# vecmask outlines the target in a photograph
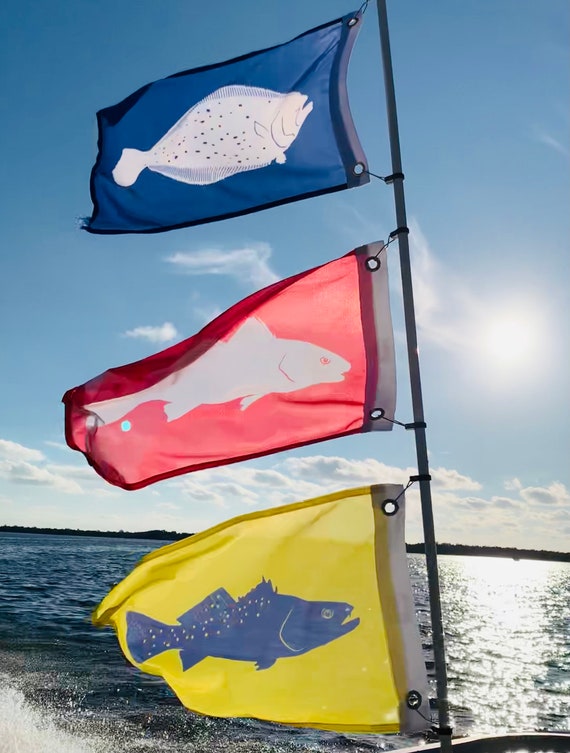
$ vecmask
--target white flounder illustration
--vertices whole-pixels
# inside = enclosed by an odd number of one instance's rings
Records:
[[[286,161],[285,152],[295,140],[303,124],[313,107],[307,96],[299,92],[281,93],[267,89],[242,86],[229,86],[218,89],[188,110],[148,152],[126,147],[112,172],[115,182],[124,188],[133,185],[145,167],[172,179],[189,184],[204,185],[215,183],[235,174],[264,167],[275,161],[281,164]]]
[[[249,318],[239,327],[227,341],[218,341],[199,358],[148,388],[133,394],[85,405],[84,409],[91,414],[87,420],[89,426],[120,420],[136,407],[147,402],[157,400],[165,401],[164,410],[169,421],[176,419],[203,404],[220,404],[241,398],[240,409],[245,410],[253,403],[271,393],[289,393],[319,384],[344,381],[344,373],[350,370],[351,364],[340,356],[312,343],[276,337],[259,318]]]

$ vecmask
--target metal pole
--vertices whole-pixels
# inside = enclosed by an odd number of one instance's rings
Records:
[[[442,621],[437,556],[429,474],[429,468],[418,353],[408,235],[404,232],[398,234],[404,310],[414,423],[420,425],[414,429],[419,476],[425,478],[419,482],[424,533],[436,679],[439,725],[439,738],[442,751],[452,752],[443,625]],[[398,229],[407,227],[399,135],[386,4],[385,0],[377,0],[390,144],[392,167],[392,172],[396,177],[392,180]]]

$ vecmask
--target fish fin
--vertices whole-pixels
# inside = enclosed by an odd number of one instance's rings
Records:
[[[241,85],[229,85],[221,88],[213,92],[200,102],[205,102],[233,97],[250,97],[275,99],[276,98],[282,98],[287,95],[282,93],[267,89],[258,87],[252,87]]]
[[[208,654],[202,651],[197,651],[185,647],[180,650],[180,658],[182,666],[183,671],[187,670],[201,661],[205,658]]]
[[[231,336],[228,342],[239,342],[239,338],[249,339],[254,339],[257,345],[261,339],[267,343],[270,339],[274,340],[275,336],[264,322],[256,316],[251,316],[244,321],[235,331]]]
[[[213,610],[215,614],[219,611],[237,604],[225,588],[220,588],[207,596],[200,602],[183,614],[178,617],[178,621],[186,630],[190,631],[194,625],[200,624],[211,616]]]
[[[254,130],[257,135],[262,138],[267,139],[269,135],[269,130],[262,124],[255,120],[254,125]]]
[[[126,636],[126,642],[133,659],[138,663],[142,663],[165,651],[170,650],[170,647],[166,645],[165,639],[159,637],[165,629],[172,627],[150,617],[144,614],[135,612],[126,612],[127,629]]]
[[[175,180],[192,185],[207,185],[215,183],[233,175],[260,167],[265,166],[260,164],[252,165],[233,165],[213,167],[178,167],[170,165],[148,165],[149,169],[153,171]]]
[[[124,187],[129,187],[135,183],[143,169],[147,168],[147,152],[131,148],[123,148],[121,156],[112,172],[113,179],[117,185]]]
[[[258,394],[256,395],[250,395],[243,398],[240,402],[240,410],[243,411],[249,407],[253,403],[263,396]]]
[[[104,424],[112,423],[121,419],[133,410],[140,402],[144,402],[136,394],[132,396],[128,395],[123,397],[113,398],[103,401],[91,403],[83,406],[84,410]],[[94,422],[90,422],[92,426]]]
[[[163,408],[168,422],[178,419],[198,406],[190,401],[183,403],[179,401],[177,402],[170,402],[165,404]]]
[[[276,658],[264,657],[255,662],[256,671],[258,671],[269,668],[275,664]]]
[[[286,157],[284,153],[279,155],[275,158],[276,163],[280,164],[284,164],[286,161]]]

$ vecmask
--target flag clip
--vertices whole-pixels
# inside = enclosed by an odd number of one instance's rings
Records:
[[[420,421],[416,422],[408,423],[404,424],[406,430],[421,428],[426,429],[427,425],[424,421]]]
[[[433,732],[440,737],[443,736],[449,736],[451,737],[453,732],[453,728],[448,726],[442,726],[438,727],[433,725],[432,730]]]
[[[397,179],[404,180],[405,178],[404,174],[401,172],[397,172],[390,175],[384,177],[383,179],[386,184],[390,184],[392,183]]]
[[[401,226],[396,229],[389,234],[389,237],[392,238],[400,234],[409,234],[410,231],[408,227],[404,226]]]
[[[431,475],[429,474],[419,474],[421,475],[410,476],[410,483],[416,482],[427,481],[431,481]]]

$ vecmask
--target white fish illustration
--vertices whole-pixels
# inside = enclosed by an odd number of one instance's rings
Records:
[[[145,167],[177,181],[197,185],[209,185],[238,173],[264,167],[275,161],[281,164],[286,161],[285,152],[292,144],[313,107],[307,96],[299,92],[281,93],[267,89],[236,85],[220,88],[200,101],[184,114],[148,152],[126,147],[112,172],[115,183],[125,187],[133,185]]]
[[[88,419],[88,426],[120,420],[136,407],[146,402],[157,400],[165,401],[164,410],[169,421],[176,419],[203,404],[222,404],[242,397],[239,409],[244,410],[256,401],[269,394],[294,392],[316,384],[344,381],[344,373],[350,370],[351,364],[340,356],[311,343],[276,337],[259,318],[250,318],[226,341],[218,341],[199,358],[153,385],[136,393],[89,404],[83,407],[92,414]]]

